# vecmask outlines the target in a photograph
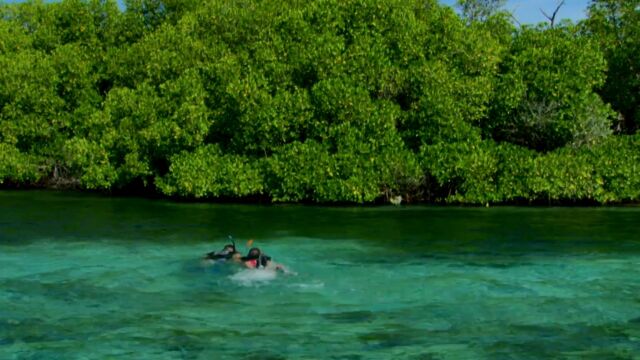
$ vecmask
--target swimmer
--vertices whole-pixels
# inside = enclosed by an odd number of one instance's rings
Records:
[[[292,274],[284,265],[272,261],[271,257],[265,254],[258,248],[251,248],[246,256],[241,258],[241,260],[245,267],[255,269],[263,269],[280,271],[286,274]]]
[[[240,263],[242,255],[237,251],[234,243],[228,244],[224,246],[223,250],[219,252],[214,251],[206,254],[202,259],[203,264],[212,264],[218,262],[223,262],[230,261]]]

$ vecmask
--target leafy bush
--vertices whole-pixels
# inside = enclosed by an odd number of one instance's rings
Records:
[[[499,9],[500,1],[461,1],[464,17],[435,0],[319,0],[315,1],[127,0],[122,11],[115,0],[66,0],[50,3],[35,1],[0,6],[0,182],[29,186],[70,186],[107,191],[132,189],[190,198],[265,198],[275,202],[372,203],[401,196],[408,202],[425,201],[476,204],[517,201],[638,201],[638,138],[610,136],[614,114],[596,90],[625,118],[621,130],[632,133],[637,105],[637,83],[622,76],[634,76],[637,9],[617,0],[592,1],[589,20],[579,27],[566,23],[554,28],[513,26]]]
[[[247,157],[222,153],[218,146],[212,145],[197,148],[193,153],[184,152],[172,157],[169,172],[165,177],[159,179],[156,184],[159,190],[166,195],[174,195],[199,198],[208,197],[243,197],[262,194],[263,182],[261,174],[253,165]]]
[[[610,134],[611,120],[614,115],[593,91],[604,83],[606,64],[603,55],[592,41],[579,35],[575,26],[544,28],[524,27],[514,36],[509,55],[501,65],[502,69],[498,82],[495,98],[489,118],[485,120],[484,128],[497,140],[509,142],[541,151],[549,151],[571,144],[589,143]]]
[[[36,159],[22,153],[17,149],[7,144],[0,143],[0,184],[7,182],[14,184],[20,184],[38,181],[43,175],[38,169]]]

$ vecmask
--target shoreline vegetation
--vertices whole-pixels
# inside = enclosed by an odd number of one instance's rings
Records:
[[[128,0],[123,11],[114,0],[65,0],[53,3],[34,1],[0,6],[0,188],[48,188],[165,197],[182,200],[276,203],[377,204],[390,202],[482,205],[495,204],[636,204],[640,199],[640,13],[640,0],[591,0],[586,20],[519,26],[499,6],[502,1],[460,0],[460,13],[433,0],[319,0],[315,1],[191,0]]]

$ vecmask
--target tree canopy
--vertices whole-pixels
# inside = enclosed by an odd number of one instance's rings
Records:
[[[462,15],[434,0],[321,0],[307,1],[203,0],[129,0],[122,11],[114,0],[65,0],[53,3],[38,1],[0,5],[0,161],[0,182],[7,186],[58,186],[104,191],[143,191],[184,198],[241,199],[282,202],[369,203],[400,195],[407,201],[472,203],[536,201],[592,201],[601,203],[639,200],[640,192],[638,118],[638,50],[638,1],[593,0],[585,22],[516,27],[500,9],[500,1],[460,1]]]

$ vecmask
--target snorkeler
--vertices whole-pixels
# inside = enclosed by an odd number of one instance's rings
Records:
[[[235,243],[231,243],[224,246],[223,250],[219,252],[215,252],[215,251],[208,253],[204,256],[202,260],[206,262],[231,261],[240,262],[241,255],[236,249]]]
[[[284,273],[291,273],[284,265],[273,262],[271,257],[265,254],[258,248],[251,248],[246,256],[241,258],[242,263],[248,268],[257,269],[263,269],[278,270]]]

